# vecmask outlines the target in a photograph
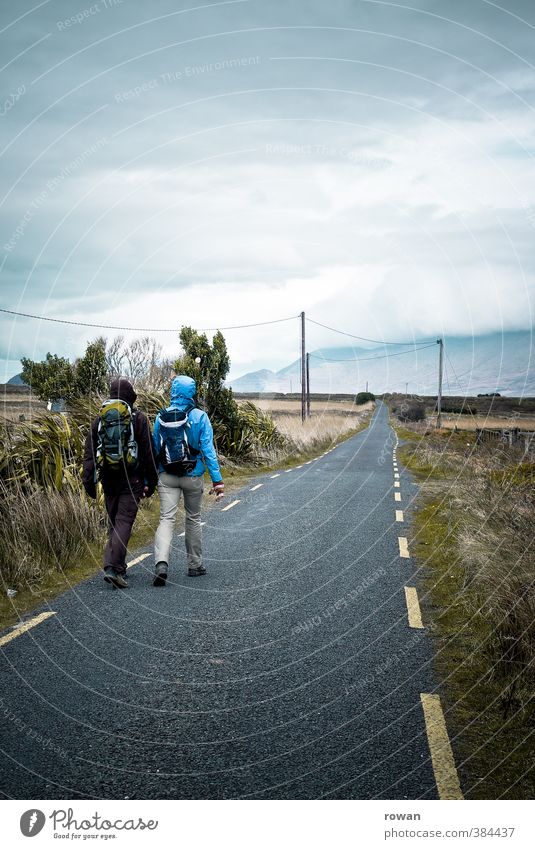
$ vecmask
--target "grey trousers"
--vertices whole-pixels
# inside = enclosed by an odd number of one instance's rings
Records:
[[[202,546],[201,507],[204,485],[203,475],[197,476],[176,476],[161,472],[159,476],[158,490],[160,501],[160,521],[155,537],[155,563],[162,562],[169,564],[169,555],[180,497],[183,492],[186,516],[185,525],[185,539],[188,568],[196,568],[202,566]]]

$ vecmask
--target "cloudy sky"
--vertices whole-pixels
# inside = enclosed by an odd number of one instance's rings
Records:
[[[311,318],[356,334],[383,340],[531,328],[535,269],[535,174],[535,5],[527,0],[413,0],[407,4],[369,0],[233,0],[208,4],[191,0],[96,0],[22,0],[16,4],[2,0],[0,30],[2,66],[0,227],[1,307],[24,312],[96,323],[161,328],[189,325],[204,328],[269,321],[306,312]],[[3,316],[0,380],[18,371],[21,354],[41,358],[49,351],[77,356],[97,331]],[[261,328],[227,331],[233,376],[257,368],[281,368],[298,355],[298,320]],[[310,324],[308,348],[341,344],[342,338]],[[169,353],[178,349],[175,334],[159,335]]]

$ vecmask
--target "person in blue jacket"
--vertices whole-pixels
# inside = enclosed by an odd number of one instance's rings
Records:
[[[159,475],[158,488],[160,500],[160,520],[155,539],[155,573],[153,582],[155,586],[164,586],[168,576],[169,556],[176,516],[182,493],[186,514],[185,527],[185,542],[187,557],[188,575],[192,577],[207,574],[202,562],[201,506],[204,486],[205,467],[212,479],[212,489],[218,501],[224,496],[224,486],[214,444],[212,426],[207,413],[197,408],[195,403],[196,383],[191,377],[180,375],[174,378],[171,388],[170,406],[158,413],[153,430],[154,455],[157,459]]]

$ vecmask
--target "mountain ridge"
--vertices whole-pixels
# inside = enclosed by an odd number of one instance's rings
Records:
[[[371,391],[376,393],[405,391],[407,383],[411,391],[421,394],[436,394],[438,381],[438,346],[425,340],[426,347],[415,340],[415,348],[408,353],[400,353],[401,346],[379,346],[375,348],[360,348],[349,346],[326,347],[310,352],[311,392],[351,393],[363,390],[367,382]],[[519,396],[535,394],[535,372],[533,368],[533,332],[530,330],[488,334],[474,337],[445,337],[444,377],[443,394],[474,394],[497,391],[502,394]],[[297,392],[300,384],[300,360],[297,359],[277,371],[266,369],[250,372],[228,382],[235,392]]]

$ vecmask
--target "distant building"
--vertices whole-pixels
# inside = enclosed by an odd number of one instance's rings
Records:
[[[58,413],[65,413],[67,410],[66,403],[64,399],[61,398],[54,401],[49,400],[47,403],[47,410],[51,412]]]

